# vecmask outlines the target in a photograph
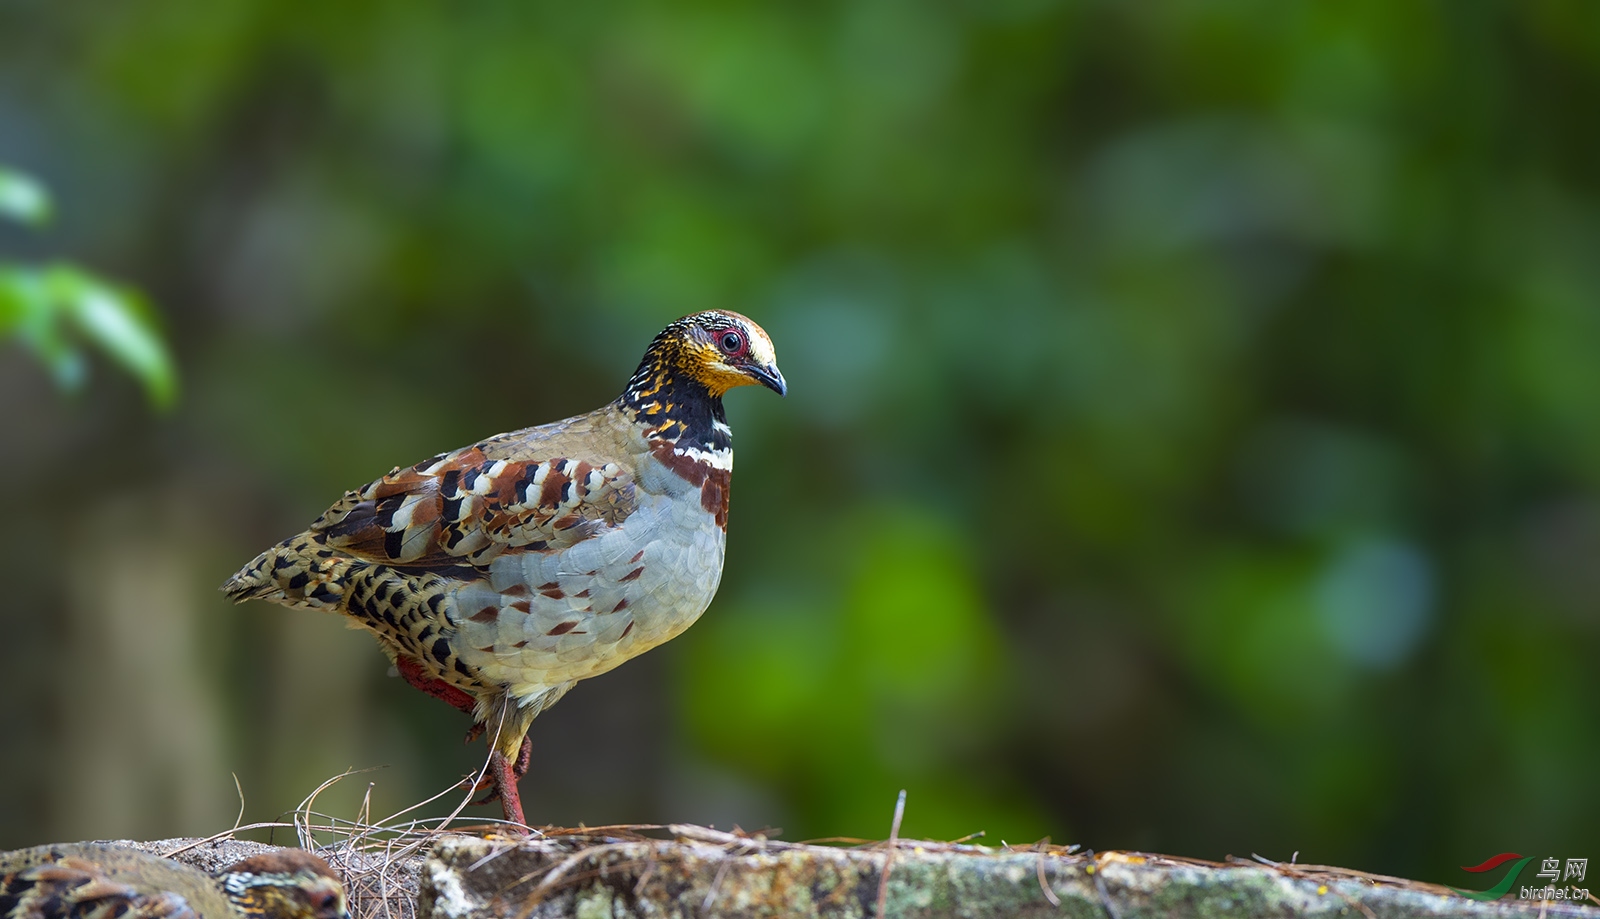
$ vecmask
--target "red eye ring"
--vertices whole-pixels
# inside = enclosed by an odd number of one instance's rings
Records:
[[[745,345],[744,336],[737,331],[729,329],[719,334],[717,338],[718,347],[726,354],[730,356],[735,356],[743,352]]]

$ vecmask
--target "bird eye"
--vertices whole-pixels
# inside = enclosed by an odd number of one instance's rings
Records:
[[[344,913],[339,907],[339,896],[337,892],[324,890],[310,894],[310,906],[314,914],[319,917],[333,917]]]
[[[733,355],[738,353],[741,349],[743,345],[743,338],[738,332],[729,330],[723,333],[719,339],[719,346],[726,354]]]

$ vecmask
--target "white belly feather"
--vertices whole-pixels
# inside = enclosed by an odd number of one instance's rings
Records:
[[[697,502],[640,490],[638,508],[618,525],[559,552],[529,552],[501,557],[490,564],[490,584],[464,585],[455,595],[458,656],[487,679],[508,687],[512,696],[525,702],[558,685],[598,675],[682,633],[705,611],[717,589],[723,564],[725,532]]]

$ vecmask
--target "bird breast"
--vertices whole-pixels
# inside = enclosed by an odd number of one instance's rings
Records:
[[[686,500],[686,493],[699,491],[684,479],[649,481],[641,474],[638,507],[626,519],[558,552],[511,552],[492,561],[488,580],[463,584],[454,597],[458,617],[458,654],[463,662],[519,699],[528,700],[558,685],[598,675],[682,633],[704,612],[717,590],[724,560],[725,530],[699,500]]]

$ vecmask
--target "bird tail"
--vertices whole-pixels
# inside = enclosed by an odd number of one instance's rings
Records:
[[[342,606],[346,583],[352,568],[357,562],[328,548],[317,534],[300,534],[266,550],[228,579],[219,589],[236,604],[253,599],[261,599],[287,606],[317,609],[336,609]]]

